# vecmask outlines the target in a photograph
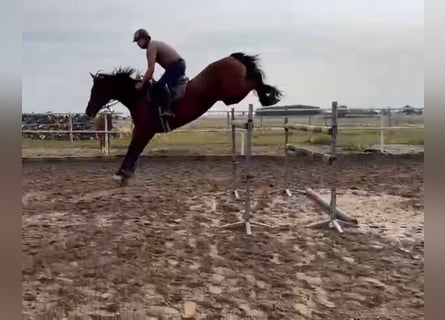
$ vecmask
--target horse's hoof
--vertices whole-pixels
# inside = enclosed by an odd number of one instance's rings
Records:
[[[119,186],[126,186],[128,185],[128,181],[130,178],[130,176],[127,176],[118,174],[114,174],[112,177],[113,180],[119,184]]]
[[[112,177],[113,180],[117,182],[122,182],[120,181],[124,180],[124,177],[120,175],[116,174],[115,173]]]

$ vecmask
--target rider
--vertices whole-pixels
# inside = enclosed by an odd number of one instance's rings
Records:
[[[151,40],[151,37],[145,29],[139,29],[134,33],[133,42],[137,42],[138,46],[142,49],[146,49],[146,54],[148,65],[147,70],[141,82],[136,83],[136,89],[141,90],[152,78],[154,71],[156,61],[164,68],[165,72],[156,84],[157,87],[164,97],[165,105],[163,115],[174,116],[170,109],[171,105],[170,96],[170,90],[176,83],[179,78],[185,75],[186,67],[185,61],[178,53],[178,52],[169,45],[161,41]]]

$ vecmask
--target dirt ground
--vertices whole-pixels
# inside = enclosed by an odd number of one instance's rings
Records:
[[[290,198],[276,191],[282,190],[283,162],[279,159],[254,159],[250,167],[253,173],[252,208],[255,220],[268,224],[273,228],[253,228],[253,235],[247,236],[242,229],[230,230],[218,228],[241,218],[244,207],[243,199],[236,200],[230,192],[232,180],[230,159],[178,159],[160,158],[143,161],[130,185],[124,188],[116,186],[110,177],[120,163],[89,162],[69,163],[23,163],[23,310],[29,320],[51,312],[71,314],[67,319],[74,319],[74,314],[89,315],[80,319],[180,319],[185,302],[195,302],[197,319],[424,319],[424,156],[397,157],[393,156],[365,155],[339,159],[338,206],[359,220],[359,228],[347,228],[343,234],[327,229],[312,229],[305,226],[328,217],[303,195],[296,193]],[[317,161],[300,157],[292,161],[292,182],[295,188],[327,188],[328,167]]]

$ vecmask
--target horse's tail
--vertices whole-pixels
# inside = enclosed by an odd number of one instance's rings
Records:
[[[273,105],[279,102],[282,95],[282,92],[276,88],[270,85],[264,83],[263,79],[264,77],[264,72],[259,68],[257,63],[258,59],[257,55],[253,56],[249,55],[239,52],[235,53],[232,53],[231,56],[239,61],[246,67],[247,73],[247,80],[254,81],[255,85],[255,89],[258,94],[259,99],[262,106],[268,106]]]

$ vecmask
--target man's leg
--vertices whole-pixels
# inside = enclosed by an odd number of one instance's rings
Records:
[[[162,102],[163,110],[161,114],[161,116],[168,116],[173,117],[176,115],[172,112],[171,107],[171,94],[169,86],[167,84],[163,84],[160,88],[162,98]]]
[[[171,96],[170,89],[175,85],[179,78],[185,74],[185,62],[181,60],[174,62],[167,68],[164,74],[159,81],[160,86],[160,90],[162,94],[164,103],[163,102],[164,111],[161,115],[170,116],[174,116],[174,114],[171,110]]]

